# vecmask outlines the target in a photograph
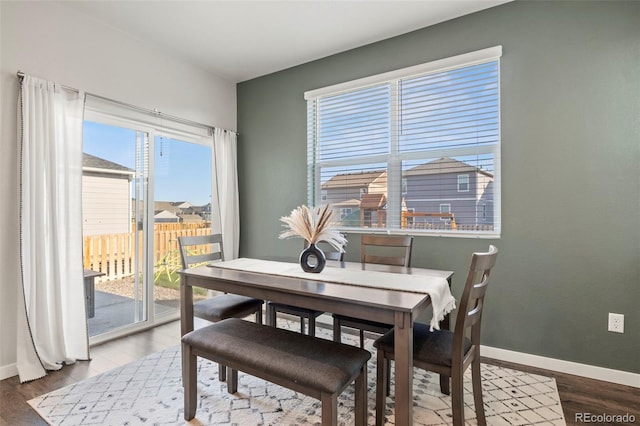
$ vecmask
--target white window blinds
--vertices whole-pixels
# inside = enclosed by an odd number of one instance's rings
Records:
[[[313,205],[330,203],[345,230],[379,230],[407,233],[436,233],[450,235],[476,234],[494,236],[500,232],[499,166],[500,130],[499,60],[502,48],[496,47],[305,93],[308,104],[308,202]]]

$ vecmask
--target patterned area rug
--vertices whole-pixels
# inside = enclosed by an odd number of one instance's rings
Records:
[[[181,364],[179,346],[143,358],[137,361],[30,400],[29,404],[51,425],[172,425],[180,424],[199,425],[310,425],[321,424],[321,406],[319,401],[240,372],[238,393],[231,395],[226,392],[226,384],[219,382],[217,365],[206,360],[199,359],[198,384],[199,403],[195,418],[190,422],[183,421],[183,391],[181,383]],[[555,381],[551,378],[483,364],[482,369],[484,402],[488,425],[565,425]],[[448,425],[452,423],[450,398],[440,393],[438,375],[415,368],[414,381],[414,425]],[[353,425],[353,385],[345,390],[339,400],[339,424]],[[375,354],[369,363],[369,425],[375,424]],[[465,378],[465,418],[468,425],[476,425],[469,373]],[[387,424],[394,425],[393,396],[387,399],[386,416]],[[299,323],[279,319],[280,327],[298,329]],[[344,341],[357,345],[357,337],[343,333]],[[319,337],[330,338],[330,332],[320,328],[316,331]],[[367,348],[373,352],[372,340],[367,340]]]

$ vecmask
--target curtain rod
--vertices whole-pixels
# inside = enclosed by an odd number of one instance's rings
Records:
[[[102,96],[87,92],[84,92],[88,95],[98,99],[110,102],[135,110],[160,117],[163,117],[180,123],[208,129],[215,130],[216,127],[175,116],[162,113],[156,109],[150,109],[115,100]],[[25,73],[21,71],[17,71],[17,77],[22,80],[25,76]],[[62,87],[68,90],[79,92],[79,90],[68,86],[60,85]],[[231,130],[221,129],[227,132],[234,133],[237,137],[239,133]]]

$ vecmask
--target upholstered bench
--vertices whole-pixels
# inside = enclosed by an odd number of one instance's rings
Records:
[[[241,371],[320,400],[322,405],[322,425],[337,425],[337,398],[348,385],[355,380],[355,424],[364,426],[367,421],[367,362],[371,355],[368,351],[355,347],[286,330],[246,321],[235,318],[230,318],[191,332],[182,337],[183,373],[185,420],[191,420],[195,416],[197,401],[197,356],[228,366],[227,383],[229,393],[236,393],[238,383],[237,372]]]

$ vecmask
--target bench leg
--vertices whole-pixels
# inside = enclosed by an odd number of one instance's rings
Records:
[[[376,426],[383,426],[385,419],[386,396],[389,389],[386,389],[387,383],[387,379],[389,376],[389,361],[386,359],[382,350],[378,350],[377,355],[376,399]]]
[[[441,374],[440,377],[440,385],[441,393],[448,395],[450,395],[450,378],[447,376]]]
[[[226,381],[226,367],[223,365],[219,363],[218,362],[218,367],[219,381],[224,382]]]
[[[367,364],[365,363],[360,373],[355,381],[355,426],[365,426],[368,420],[367,411]]]
[[[237,392],[238,384],[238,371],[234,369],[228,367],[227,376],[227,385],[228,393],[233,394]]]
[[[188,421],[195,417],[197,402],[197,357],[192,354],[190,345],[182,343],[182,367],[184,394],[184,418]]]
[[[263,319],[262,308],[260,308],[260,309],[256,311],[255,316],[255,322],[259,324],[261,324],[263,323]]]
[[[332,394],[322,393],[321,396],[322,426],[337,426],[337,394]]]

